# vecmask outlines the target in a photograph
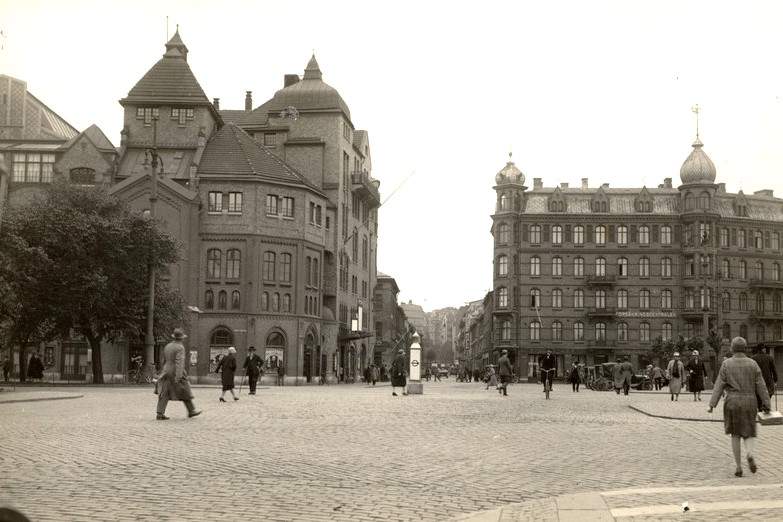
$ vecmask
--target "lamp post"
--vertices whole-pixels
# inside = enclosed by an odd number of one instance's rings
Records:
[[[708,343],[709,337],[709,325],[710,297],[708,284],[708,280],[710,260],[709,254],[703,253],[700,256],[703,280],[702,299],[702,319],[703,323],[702,327],[703,331],[703,349],[706,355],[707,351],[710,347]],[[718,358],[718,354],[716,350],[715,357],[716,363]]]
[[[147,318],[145,341],[145,360],[149,368],[155,363],[154,354],[155,343],[154,330],[155,286],[155,269],[152,251],[150,248],[148,259],[148,295]],[[156,145],[157,137],[157,122],[158,118],[153,116],[153,145],[151,149],[147,151],[151,158],[151,186],[149,200],[149,210],[145,214],[149,217],[151,226],[154,226],[155,212],[155,206],[157,199],[157,169],[159,162],[159,158]]]

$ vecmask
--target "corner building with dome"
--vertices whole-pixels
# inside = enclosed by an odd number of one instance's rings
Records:
[[[495,177],[496,208],[491,217],[494,249],[492,350],[508,349],[519,376],[533,378],[537,373],[537,359],[550,347],[558,358],[558,374],[562,378],[574,359],[590,367],[627,354],[637,370],[652,362],[649,356],[651,346],[659,336],[663,341],[701,337],[711,331],[721,336],[724,347],[732,336],[744,336],[752,347],[761,343],[769,347],[779,370],[783,368],[783,290],[781,238],[783,234],[783,199],[773,196],[772,190],[758,190],[751,194],[726,192],[725,184],[716,182],[716,170],[697,135],[692,151],[681,166],[679,187],[666,177],[658,187],[614,188],[606,184],[591,187],[585,177],[578,188],[562,184],[546,188],[540,178],[534,178],[532,188],[527,187],[525,176],[510,159]],[[706,347],[709,374],[712,378],[723,354]]]
[[[352,382],[374,358],[372,294],[376,282],[377,210],[380,205],[379,182],[373,178],[368,132],[355,129],[348,106],[335,88],[325,83],[314,54],[301,77],[297,74],[281,75],[281,89],[258,107],[253,104],[252,91],[244,91],[244,109],[222,110],[218,98],[208,99],[188,63],[188,49],[177,32],[165,46],[165,53],[119,102],[125,109],[119,163],[112,192],[142,212],[154,206],[154,215],[183,246],[181,262],[171,267],[170,284],[182,292],[192,313],[188,332],[189,372],[201,382],[215,380],[215,358],[235,346],[242,361],[251,345],[266,362],[265,379],[273,383],[281,366],[287,383]],[[158,336],[155,360],[166,341]],[[145,348],[137,344],[130,347],[131,355]]]

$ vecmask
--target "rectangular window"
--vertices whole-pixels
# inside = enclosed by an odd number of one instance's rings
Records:
[[[228,197],[228,212],[233,213],[242,213],[242,199],[243,194],[240,192],[229,192]]]
[[[667,225],[661,227],[661,244],[666,245],[672,245],[672,228]]]
[[[780,248],[780,236],[778,232],[772,232],[770,237],[771,243],[770,241],[770,246],[773,251],[778,251]]]
[[[584,244],[584,227],[581,225],[575,225],[573,231],[573,244],[578,245]]]
[[[262,273],[264,281],[274,281],[275,277],[275,253],[268,251],[263,253],[263,262]]]
[[[271,147],[276,146],[276,139],[277,137],[276,133],[264,133],[263,138],[263,142],[264,146],[266,146]]]
[[[208,212],[222,212],[223,197],[222,192],[208,192]]]
[[[241,255],[241,251],[234,249],[227,251],[227,263],[226,278],[231,279],[240,279]]]
[[[644,323],[640,324],[640,341],[645,342],[649,342],[650,340],[650,327],[649,323]]]
[[[277,216],[279,213],[279,198],[275,195],[267,195],[266,200],[266,216]]]
[[[159,108],[143,107],[138,107],[136,114],[136,119],[143,120],[144,125],[147,126],[151,125],[153,119],[159,119]]]
[[[737,246],[741,248],[745,248],[747,247],[747,243],[746,232],[744,229],[738,229],[737,232]]]
[[[53,166],[55,158],[54,154],[48,153],[17,153],[13,155],[12,166],[12,178],[14,182],[21,183],[52,183]]]
[[[288,218],[293,218],[294,214],[294,198],[290,197],[282,197],[282,216]]]
[[[281,276],[280,278],[281,282],[290,283],[292,271],[291,272],[292,262],[292,258],[291,254],[285,253],[281,255]]]
[[[185,125],[186,121],[194,119],[194,108],[171,108],[171,119],[177,121],[178,125]]]
[[[626,245],[628,242],[628,229],[626,225],[621,225],[617,227],[617,243],[620,245]]]

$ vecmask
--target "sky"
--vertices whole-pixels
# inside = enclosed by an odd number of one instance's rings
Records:
[[[465,1],[403,0],[130,0],[5,0],[0,3],[0,72],[27,82],[28,91],[80,131],[95,123],[118,146],[124,113],[118,102],[163,55],[166,41],[177,30],[189,50],[188,63],[209,99],[220,98],[221,109],[244,109],[245,91],[253,91],[254,108],[271,98],[282,87],[284,74],[301,74],[314,52],[326,83],[337,89],[349,107],[354,128],[369,131],[373,176],[380,181],[378,270],[396,279],[400,302],[420,304],[426,312],[482,299],[492,285],[491,215],[495,206],[494,177],[511,157],[531,188],[536,177],[548,188],[564,183],[577,187],[585,177],[590,187],[656,187],[669,177],[679,186],[679,170],[696,136],[696,116],[691,107],[699,105],[699,136],[728,192],[768,190],[783,198],[783,1],[663,0]]]

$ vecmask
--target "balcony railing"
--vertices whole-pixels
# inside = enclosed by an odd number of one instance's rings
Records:
[[[752,311],[749,315],[749,320],[755,323],[761,321],[783,321],[783,312],[761,311]]]
[[[617,281],[617,277],[614,275],[606,275],[600,276],[592,275],[586,277],[586,281],[588,285],[598,286],[607,285],[614,285]]]
[[[358,193],[359,197],[366,201],[370,207],[374,208],[379,207],[381,203],[379,190],[376,184],[378,181],[371,180],[367,172],[351,172],[352,189]]]
[[[616,308],[612,307],[605,307],[603,308],[591,308],[587,310],[587,317],[614,317],[616,314]]]
[[[749,288],[764,288],[779,289],[783,289],[783,281],[778,280],[774,280],[759,278],[751,278],[749,281]]]

